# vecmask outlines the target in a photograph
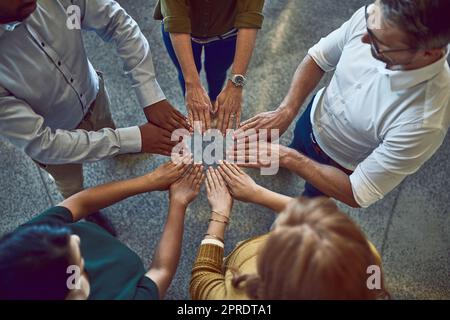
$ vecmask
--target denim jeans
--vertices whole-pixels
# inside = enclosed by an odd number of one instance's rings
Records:
[[[236,36],[234,36],[229,38],[215,41],[205,44],[199,44],[191,40],[194,59],[198,73],[200,73],[202,66],[201,56],[204,47],[205,55],[205,60],[204,62],[206,77],[208,85],[208,94],[211,101],[215,101],[222,90],[227,76],[227,72],[233,62],[236,48]],[[171,41],[169,33],[165,32],[163,23],[161,23],[162,35],[164,43],[168,53],[178,72],[178,77],[184,97],[185,94],[185,83],[181,67],[179,63]]]
[[[297,122],[294,131],[294,137],[289,147],[298,151],[310,158],[322,164],[338,167],[334,160],[329,157],[322,151],[318,151],[318,147],[314,145],[315,140],[313,135],[312,126],[310,119],[311,111],[314,99],[314,96],[310,103]],[[305,184],[305,189],[302,195],[311,198],[321,196],[325,196],[325,194],[323,193],[307,181]]]

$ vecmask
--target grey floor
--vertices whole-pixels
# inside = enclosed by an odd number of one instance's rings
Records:
[[[365,210],[342,207],[362,228],[382,253],[387,285],[396,299],[450,299],[450,194],[450,180],[447,175],[450,171],[450,142],[448,136],[442,147],[417,173],[407,179],[383,200]],[[249,84],[245,92],[244,119],[263,111],[274,109],[287,92],[294,70],[306,53],[308,48],[351,16],[353,12],[368,1],[356,0],[266,0],[265,20],[249,70]],[[4,141],[0,140],[1,185],[0,194],[0,235],[11,230],[31,217],[50,206],[57,204],[61,199],[52,181],[22,153]],[[147,265],[158,240],[165,220],[168,195],[162,191],[131,198],[105,210],[117,227],[121,239],[140,255]],[[144,123],[145,119],[128,80],[121,71],[121,61],[117,58],[112,44],[104,44],[96,35],[86,34],[86,46],[94,66],[106,73],[106,80],[113,103],[112,110],[115,121],[120,126],[129,126]],[[168,98],[184,112],[183,100],[175,71],[162,44],[159,23],[152,19],[154,0],[121,0],[121,4],[138,22],[150,42],[159,81]],[[209,211],[204,189],[188,210],[182,256],[178,271],[167,295],[168,299],[188,299],[188,286],[190,271],[199,243],[206,228]],[[136,176],[150,171],[165,161],[164,157],[148,155],[126,155],[85,166],[86,186],[92,186],[109,181]],[[243,203],[236,203],[233,210],[233,219],[228,231],[226,249],[230,250],[236,242],[267,231],[273,220],[273,213],[260,207]],[[271,189],[294,196],[300,194],[303,188],[303,180],[286,171],[281,171],[276,177],[261,177],[255,172],[250,172],[258,182]],[[282,139],[283,144],[290,141],[292,126]]]

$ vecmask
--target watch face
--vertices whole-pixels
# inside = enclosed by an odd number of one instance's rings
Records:
[[[239,75],[236,75],[234,78],[234,82],[237,84],[242,86],[243,85],[244,85],[245,80],[243,76]]]

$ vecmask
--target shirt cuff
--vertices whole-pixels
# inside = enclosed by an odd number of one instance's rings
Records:
[[[334,70],[335,70],[336,66],[331,66],[333,65],[328,64],[323,56],[322,52],[318,46],[320,45],[318,44],[317,44],[308,50],[308,54],[324,72],[330,72]]]
[[[238,14],[235,19],[235,23],[234,26],[239,29],[240,28],[251,28],[260,29],[262,26],[264,18],[263,14],[259,12],[246,12],[244,13]]]
[[[190,18],[186,17],[180,17],[171,16],[163,18],[164,28],[165,32],[174,33],[186,33],[191,34],[191,22]]]
[[[204,239],[203,241],[202,239],[201,245],[204,245],[209,244],[218,246],[222,248],[224,248],[224,246],[223,242],[220,241],[216,239]]]
[[[356,201],[361,208],[366,208],[377,201],[383,198],[383,195],[379,192],[376,189],[373,185],[367,178],[359,166],[356,169],[349,177],[351,184],[354,197]]]
[[[156,79],[154,79],[135,88],[136,93],[140,106],[144,108],[166,99],[166,98]]]
[[[116,129],[118,133],[120,141],[120,149],[119,154],[136,153],[141,152],[142,146],[141,136],[140,129],[136,126],[132,127]]]

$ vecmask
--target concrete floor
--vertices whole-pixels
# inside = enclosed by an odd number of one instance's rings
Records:
[[[442,147],[417,173],[407,179],[384,199],[366,210],[342,207],[363,229],[382,253],[387,285],[395,299],[450,299],[450,217],[448,207],[450,203],[450,180],[447,175],[450,170],[450,142],[448,136]],[[281,0],[266,1],[264,26],[260,33],[248,74],[249,84],[245,92],[244,119],[263,111],[275,109],[286,93],[295,68],[311,46],[350,17],[353,12],[369,1],[355,0],[336,1],[332,0]],[[22,153],[4,141],[0,140],[1,185],[0,194],[0,234],[12,230],[21,223],[50,206],[57,204],[61,199],[52,181]],[[141,256],[147,265],[160,235],[166,214],[168,195],[162,191],[134,197],[105,210],[118,229],[119,237]],[[106,82],[111,96],[113,117],[119,126],[129,126],[143,123],[145,119],[128,80],[121,71],[122,64],[115,54],[113,45],[104,43],[94,34],[86,34],[86,46],[95,67],[105,72]],[[183,100],[175,71],[162,44],[159,23],[152,19],[154,0],[121,0],[121,4],[138,22],[150,43],[159,81],[169,100],[184,112]],[[198,245],[207,226],[209,210],[204,189],[188,210],[182,256],[178,271],[167,295],[168,299],[188,299],[188,286],[191,267],[195,258]],[[109,181],[137,176],[150,171],[165,161],[165,157],[148,155],[126,155],[85,166],[86,187],[92,186]],[[273,213],[257,206],[236,202],[233,211],[233,217],[227,236],[226,251],[232,250],[236,242],[267,231],[273,220]],[[303,188],[303,180],[282,169],[276,177],[260,177],[256,171],[250,173],[258,182],[273,190],[294,196],[300,194]],[[290,142],[293,126],[282,138],[282,143]]]

